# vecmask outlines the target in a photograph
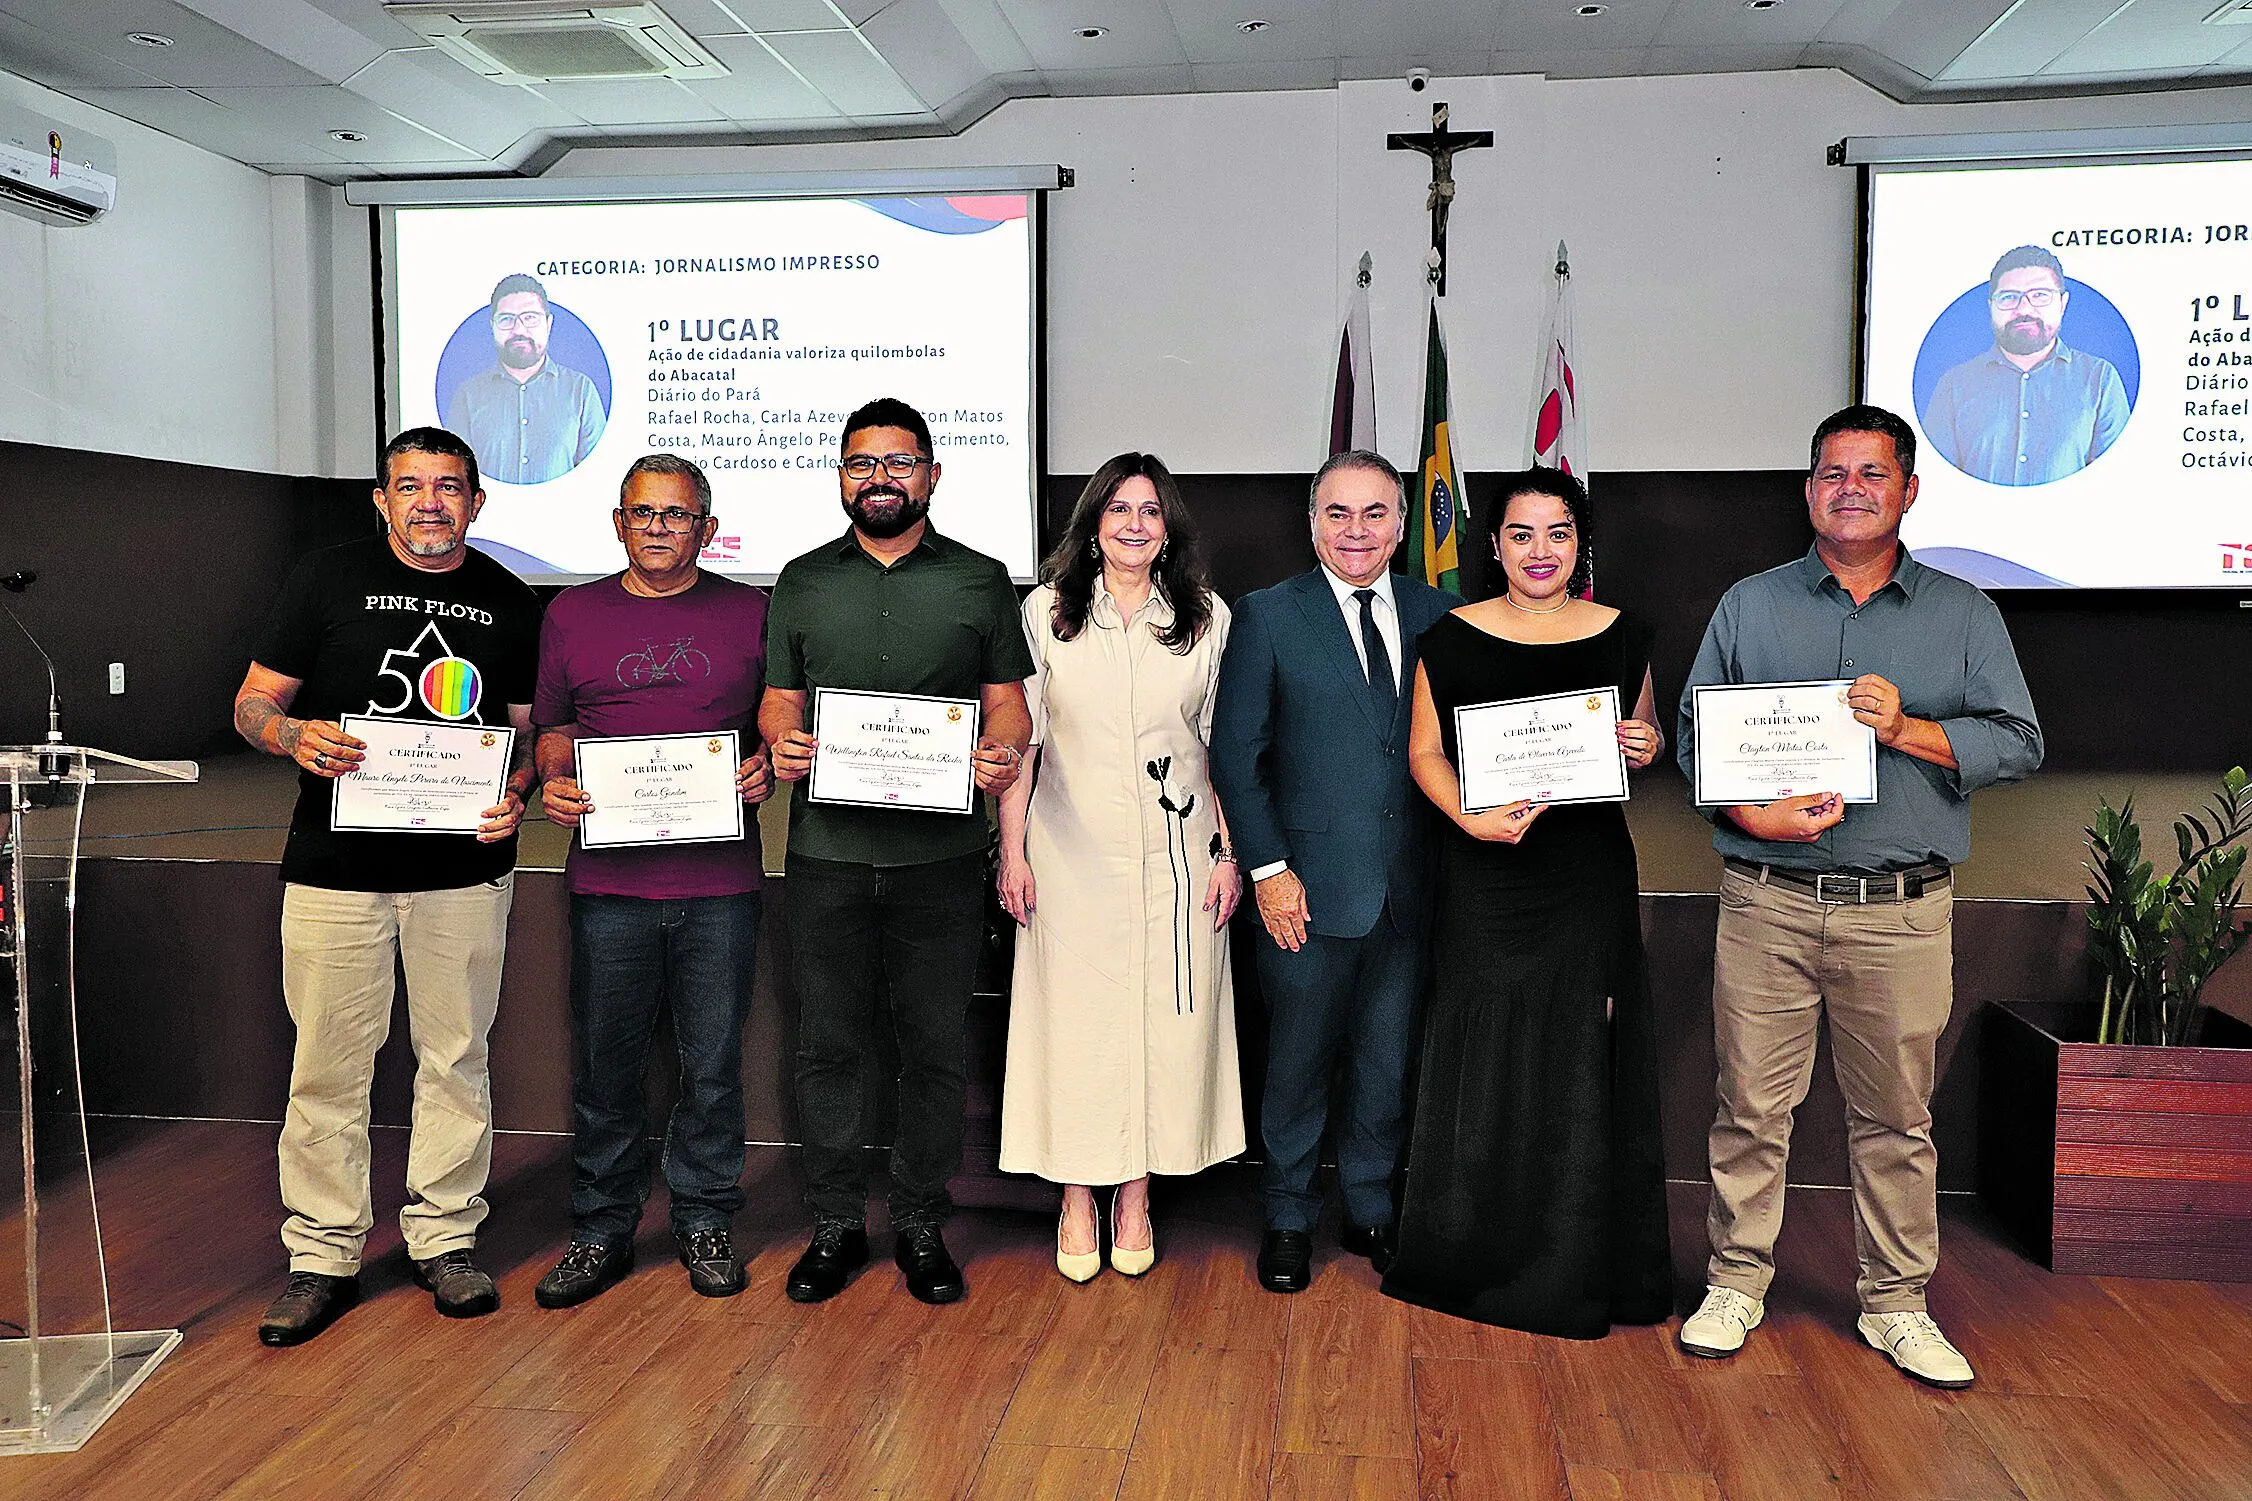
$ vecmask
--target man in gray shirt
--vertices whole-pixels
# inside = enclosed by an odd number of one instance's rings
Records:
[[[553,361],[547,353],[554,320],[543,285],[531,276],[511,273],[495,285],[490,304],[496,363],[462,382],[447,405],[447,428],[467,439],[486,478],[513,485],[536,485],[565,475],[591,454],[605,431],[606,413],[590,377]]]
[[[1999,611],[1973,586],[1917,563],[1898,542],[1900,520],[1916,497],[1914,433],[1898,415],[1866,405],[1836,412],[1816,429],[1805,491],[1817,540],[1804,558],[1737,583],[1720,601],[1681,697],[1676,754],[1695,785],[1694,691],[1699,685],[1851,680],[1846,700],[1877,740],[1877,802],[1849,807],[1832,791],[1762,805],[1708,808],[1724,860],[1713,986],[1719,1101],[1708,1144],[1712,1185],[1707,1295],[1680,1332],[1684,1349],[1706,1357],[1732,1356],[1762,1319],[1779,1231],[1792,1116],[1810,1084],[1820,1018],[1827,1012],[1845,1104],[1856,1216],[1861,1336],[1917,1379],[1948,1388],[1970,1385],[1973,1370],[1925,1313],[1925,1287],[1938,1261],[1936,1154],[1930,1135],[1936,1044],[1951,1012],[1951,867],[1969,856],[1968,796],[1980,787],[2022,780],[2039,766],[2043,745],[2033,707]]]

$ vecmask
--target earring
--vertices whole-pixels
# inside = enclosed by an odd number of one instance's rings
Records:
[[[1169,553],[1170,544],[1169,539],[1161,544],[1156,561],[1161,564],[1165,561]]]
[[[1099,538],[1090,538],[1088,553],[1090,557],[1099,561],[1101,556]]]

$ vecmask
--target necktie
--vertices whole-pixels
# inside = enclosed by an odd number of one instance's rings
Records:
[[[1360,628],[1366,657],[1369,684],[1381,717],[1388,721],[1396,705],[1398,692],[1391,660],[1384,639],[1377,626],[1373,611],[1376,595],[1374,589],[1362,588],[1353,592],[1360,606]]]

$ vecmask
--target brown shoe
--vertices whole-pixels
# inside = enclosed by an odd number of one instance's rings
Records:
[[[359,1286],[357,1276],[340,1277],[308,1272],[292,1272],[285,1287],[260,1320],[258,1331],[259,1342],[271,1347],[293,1346],[311,1340],[358,1302]]]
[[[470,1318],[489,1314],[497,1309],[499,1301],[496,1285],[489,1276],[475,1267],[467,1249],[444,1253],[430,1260],[412,1262],[414,1279],[418,1285],[432,1292],[437,1311],[447,1318]]]

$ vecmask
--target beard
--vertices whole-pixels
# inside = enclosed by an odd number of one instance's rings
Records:
[[[521,370],[536,367],[544,358],[544,348],[527,339],[517,336],[496,343],[497,356],[501,364],[511,369]]]
[[[1996,342],[2005,353],[2021,356],[2033,354],[2048,346],[2056,338],[2056,329],[2038,319],[2020,317],[2012,319],[1997,330]]]
[[[876,540],[888,540],[899,536],[926,518],[929,507],[928,498],[914,499],[896,487],[882,486],[864,490],[844,505],[858,530]]]
[[[447,555],[456,548],[459,538],[459,529],[448,526],[441,535],[429,528],[405,528],[398,531],[398,540],[405,550],[417,557],[435,557]]]

